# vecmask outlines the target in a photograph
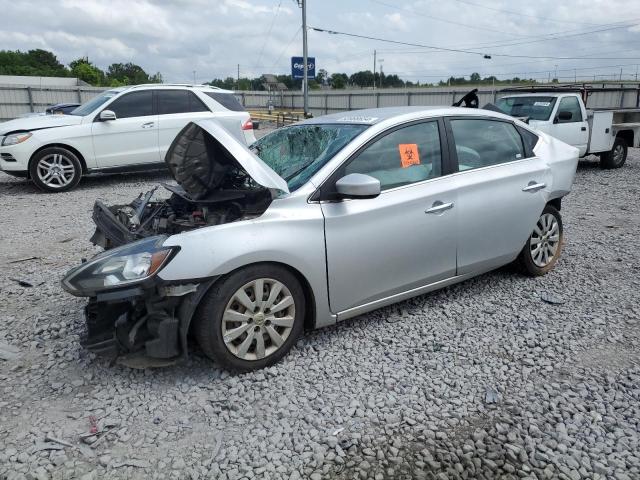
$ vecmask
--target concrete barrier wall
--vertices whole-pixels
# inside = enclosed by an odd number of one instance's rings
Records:
[[[83,103],[101,92],[105,91],[108,88],[82,86],[76,87],[69,86],[39,87],[20,85],[0,85],[0,121],[10,120],[34,112],[43,112],[47,106],[59,103]]]
[[[458,100],[469,91],[470,87],[442,87],[407,89],[392,89],[372,90],[368,89],[350,90],[329,90],[313,91],[309,93],[309,109],[314,116],[341,111],[391,106],[405,106],[409,105],[428,106],[449,105]],[[0,85],[0,122],[34,112],[42,112],[49,105],[66,102],[76,102],[83,103],[107,88],[82,86],[76,87],[66,86],[38,87],[22,85]],[[236,94],[246,109],[266,109],[270,101],[277,109],[292,110],[303,110],[303,97],[300,91],[273,92],[259,91],[241,91]],[[624,107],[638,107],[640,98],[638,85],[626,85],[623,92],[595,92],[589,97],[588,106],[613,108]],[[478,93],[481,106],[493,102],[503,94],[489,87],[481,87]]]
[[[332,90],[310,91],[308,101],[309,109],[314,116],[341,111],[370,108],[394,106],[432,106],[451,105],[469,91],[470,87],[435,87],[431,88],[366,90]],[[297,91],[274,92],[255,91],[251,92],[236,92],[246,109],[266,109],[270,100],[275,108],[289,110],[303,110],[303,97],[301,92]],[[624,91],[595,91],[589,96],[588,107],[599,108],[639,107],[640,91],[637,85],[624,86]],[[493,102],[507,93],[500,93],[498,88],[483,87],[478,92],[480,106]]]

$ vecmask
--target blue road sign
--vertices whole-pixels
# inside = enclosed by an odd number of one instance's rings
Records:
[[[293,79],[302,79],[304,75],[304,66],[303,57],[291,57],[291,74]],[[308,78],[311,79],[315,78],[315,57],[307,57],[307,62]]]

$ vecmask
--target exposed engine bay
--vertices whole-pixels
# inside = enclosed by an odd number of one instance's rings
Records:
[[[100,201],[95,202],[93,216],[97,229],[91,240],[95,244],[108,249],[150,236],[162,234],[175,234],[203,227],[217,225],[255,217],[264,213],[276,193],[264,176],[260,177],[261,169],[267,168],[260,160],[231,138],[227,132],[214,124],[209,125],[219,138],[192,122],[184,128],[176,138],[167,153],[165,161],[177,185],[161,184],[171,194],[169,198],[156,198],[157,187],[140,195],[129,204],[108,206]],[[276,175],[269,170],[268,174]]]
[[[91,240],[94,244],[108,249],[150,236],[164,234],[175,234],[190,230],[257,217],[263,213],[271,202],[272,197],[269,190],[249,185],[251,179],[243,179],[248,184],[243,188],[217,190],[209,197],[194,201],[180,186],[162,184],[163,187],[172,193],[170,197],[165,199],[154,199],[157,187],[140,195],[129,204],[108,206],[97,200],[94,206],[93,219],[97,228]]]

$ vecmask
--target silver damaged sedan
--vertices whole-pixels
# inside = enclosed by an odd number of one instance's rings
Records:
[[[304,330],[318,328],[476,276],[515,261],[525,274],[536,276],[550,272],[560,257],[563,239],[561,199],[570,192],[578,161],[578,150],[505,115],[477,109],[408,107],[347,112],[312,119],[272,132],[247,149],[213,119],[188,124],[177,136],[164,159],[176,182],[140,195],[129,204],[108,206],[97,201],[92,215],[97,227],[92,240],[106,251],[68,272],[62,283],[70,294],[90,298],[85,311],[87,331],[82,343],[90,350],[113,357],[126,364],[164,365],[186,358],[191,338],[197,342],[205,354],[226,368],[245,371],[269,366],[284,356]]]

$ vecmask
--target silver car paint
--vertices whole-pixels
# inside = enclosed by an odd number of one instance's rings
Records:
[[[387,191],[374,199],[352,200],[329,204],[308,201],[310,197],[326,178],[346,159],[373,137],[393,126],[415,120],[454,115],[483,116],[514,120],[508,116],[488,111],[459,108],[420,108],[375,109],[356,112],[361,121],[373,125],[357,137],[322,168],[301,188],[274,200],[265,213],[259,218],[205,228],[172,236],[164,244],[181,246],[181,251],[158,273],[162,279],[179,281],[223,275],[243,266],[258,262],[279,262],[294,268],[306,279],[315,297],[316,328],[478,275],[513,260],[524,244],[546,202],[570,192],[578,160],[578,150],[539,132],[540,140],[534,150],[536,157],[493,167],[462,172]],[[426,237],[422,243],[402,238],[409,250],[402,251],[402,244],[394,256],[403,266],[395,270],[391,261],[386,261],[377,247],[385,246],[387,254],[399,237],[397,229],[411,229],[394,218],[377,218],[377,228],[367,210],[397,211],[400,199],[406,199],[411,206],[401,216]],[[488,211],[506,232],[503,240],[491,232],[481,248],[474,245],[477,233],[463,222]],[[436,216],[423,213],[437,200],[455,203],[454,207]],[[423,274],[415,267],[419,259],[438,260]],[[531,181],[545,183],[544,189],[531,193],[522,191]],[[338,122],[342,118],[338,114],[308,121],[303,123]],[[497,238],[500,246],[482,255],[490,240]],[[503,185],[495,179],[497,172],[509,178]],[[344,217],[349,212],[360,215],[360,222]],[[359,237],[360,230],[368,235],[375,233],[377,240]],[[325,246],[325,214],[327,234],[328,268]],[[523,205],[524,211],[516,211],[512,205]],[[503,205],[495,212],[495,201]],[[485,205],[484,209],[474,207],[475,203]],[[526,124],[516,121],[522,127],[531,130]],[[453,247],[456,259],[450,261]],[[386,265],[376,269],[380,260]],[[480,185],[492,189],[488,193]],[[524,231],[528,220],[530,228]],[[488,228],[480,233],[487,235]],[[431,237],[436,230],[438,237]]]

